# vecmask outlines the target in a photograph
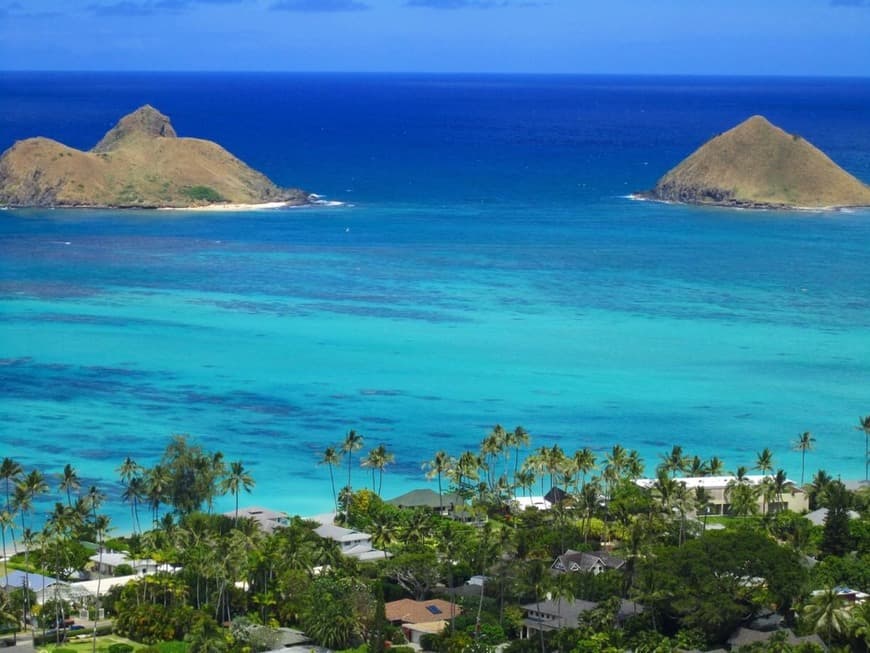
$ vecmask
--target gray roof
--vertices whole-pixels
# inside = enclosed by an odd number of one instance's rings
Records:
[[[314,532],[321,537],[327,539],[331,539],[337,542],[346,542],[362,540],[371,540],[371,535],[358,531],[330,524],[323,524],[314,529]]]
[[[26,586],[35,591],[38,591],[58,583],[57,579],[35,573],[27,573],[17,570],[11,570],[0,582],[0,586],[16,588],[22,588]]]
[[[626,560],[612,555],[605,551],[581,552],[568,549],[565,553],[557,557],[552,566],[555,571],[579,571],[588,572],[596,566],[600,564],[609,569],[619,569],[624,566]]]
[[[816,510],[808,513],[804,517],[817,526],[823,526],[828,513],[828,508],[820,508]],[[860,514],[852,510],[848,510],[848,515],[850,519],[856,519],[860,517]]]
[[[528,612],[543,613],[555,617],[551,620],[541,621],[528,615],[523,621],[525,625],[538,629],[551,630],[565,627],[572,628],[578,626],[578,619],[581,614],[597,607],[598,603],[581,600],[558,599],[554,600],[550,599],[537,603],[532,603],[520,606]],[[621,598],[617,619],[621,621],[644,611],[644,606]]]
[[[784,629],[781,631],[762,631],[745,628],[739,628],[728,638],[728,643],[732,650],[758,642],[765,642],[769,640],[778,632],[786,632],[786,643],[793,645],[808,643],[817,645],[825,649],[824,643],[818,635],[812,635],[801,637],[795,636],[793,632],[789,629]]]
[[[287,525],[289,518],[286,513],[260,507],[252,506],[239,509],[238,514],[238,518],[250,519],[256,522],[262,531],[268,533],[272,533],[278,528]],[[235,510],[224,512],[223,515],[229,518],[235,518]]]
[[[446,508],[460,506],[464,506],[464,500],[458,494],[452,493],[446,493],[441,495],[440,500],[437,492],[427,488],[423,488],[410,491],[397,497],[386,501],[387,504],[402,508],[406,508],[423,507],[436,509],[442,505]]]

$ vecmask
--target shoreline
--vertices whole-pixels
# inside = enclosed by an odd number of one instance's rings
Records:
[[[870,210],[870,205],[836,205],[812,207],[808,206],[757,203],[737,201],[727,202],[692,202],[660,198],[645,192],[637,192],[622,196],[632,201],[653,202],[662,204],[700,207],[728,208],[740,210],[786,212],[845,213],[864,210]]]
[[[157,211],[186,211],[209,212],[251,211],[270,210],[288,208],[302,207],[310,205],[289,201],[281,201],[279,202],[270,202],[255,204],[215,204],[187,207],[158,207]]]

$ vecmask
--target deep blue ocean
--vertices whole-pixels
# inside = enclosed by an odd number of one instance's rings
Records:
[[[629,200],[709,138],[756,113],[809,140],[856,176],[870,182],[870,79],[385,75],[0,73],[0,148],[38,134],[87,150],[123,115],[148,102],[170,117],[179,135],[213,139],[281,185],[301,187],[344,205],[229,214],[10,209],[0,215],[0,453],[55,476],[68,462],[110,495],[109,510],[119,531],[129,527],[129,509],[120,502],[117,468],[126,456],[153,465],[172,433],[183,433],[251,469],[257,487],[241,501],[309,515],[331,507],[328,470],[316,464],[321,452],[352,428],[364,434],[366,450],[383,442],[397,457],[384,479],[385,498],[427,484],[420,466],[442,448],[455,455],[476,446],[495,423],[529,429],[535,447],[557,443],[569,452],[587,445],[602,454],[616,443],[641,451],[650,472],[674,443],[693,455],[723,457],[729,469],[754,464],[757,451],[770,446],[777,465],[798,479],[801,459],[790,444],[802,431],[812,431],[818,445],[807,457],[807,476],[821,468],[844,478],[864,477],[864,439],[854,426],[870,409],[870,209],[841,212],[756,212],[657,204]],[[354,464],[354,487],[370,483],[369,473]]]

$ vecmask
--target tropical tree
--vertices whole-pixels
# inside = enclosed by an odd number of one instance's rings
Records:
[[[730,513],[736,516],[748,516],[758,514],[758,500],[760,487],[754,485],[745,477],[745,468],[738,468],[738,475],[727,484],[725,491],[725,496],[730,504]],[[744,473],[740,474],[742,470]]]
[[[515,481],[519,468],[519,454],[520,448],[527,447],[531,444],[531,436],[525,428],[521,426],[517,426],[507,439],[508,444],[514,448],[514,477]]]
[[[714,476],[720,476],[724,474],[725,470],[725,465],[723,460],[716,456],[711,457],[708,463],[709,475]]]
[[[109,525],[110,521],[107,515],[95,515],[94,524],[94,529],[97,539],[99,560],[98,563],[98,570],[102,570],[102,564],[104,549],[103,543],[110,527]],[[100,608],[101,608],[100,599],[102,572],[97,575],[97,583],[94,608],[92,647],[92,653],[96,653],[97,624],[98,624]]]
[[[4,579],[8,575],[6,547],[6,531],[11,528],[14,523],[14,516],[9,510],[5,509],[0,512],[0,537],[2,537],[3,570]]]
[[[15,516],[12,508],[10,492],[12,484],[16,484],[23,473],[23,468],[18,462],[11,458],[4,457],[0,466],[0,479],[4,480],[5,484],[5,509]],[[10,526],[10,532],[13,544],[13,548],[15,548],[15,543],[14,526]]]
[[[72,506],[71,493],[80,490],[81,485],[79,477],[74,467],[70,464],[66,464],[62,473],[61,474],[58,490],[65,493],[67,498],[67,505]]]
[[[868,472],[870,472],[870,415],[859,417],[859,423],[856,428],[864,433],[865,437],[865,480],[870,480],[870,476],[868,476]]]
[[[685,470],[689,462],[688,458],[683,452],[682,446],[674,445],[669,453],[661,457],[662,461],[660,467],[674,477]]]
[[[816,592],[802,610],[801,616],[810,627],[823,638],[826,644],[830,646],[833,638],[846,632],[848,619],[843,600],[834,588],[828,588]]]
[[[806,453],[814,448],[815,439],[809,431],[806,431],[799,435],[793,444],[793,450],[801,452],[801,486],[803,487],[804,483],[805,463],[805,459]]]
[[[357,451],[362,448],[364,439],[362,435],[351,429],[346,435],[341,447],[342,452],[348,456],[348,476],[347,487],[352,488],[351,481],[352,457],[354,451]]]
[[[160,519],[160,505],[164,500],[168,494],[171,482],[171,478],[169,472],[163,464],[156,464],[145,472],[144,484],[145,486],[145,496],[152,510],[152,524],[157,525]]]
[[[228,473],[221,483],[221,489],[223,493],[232,493],[235,498],[235,507],[234,524],[238,525],[239,495],[242,490],[249,494],[255,483],[253,477],[245,470],[241,461],[233,461],[230,464]]]
[[[581,492],[586,483],[586,475],[595,469],[596,459],[594,452],[588,447],[584,447],[583,449],[575,451],[572,460],[579,477],[580,484],[578,488]]]
[[[453,460],[446,451],[441,450],[437,452],[432,460],[423,463],[422,468],[427,471],[426,476],[427,479],[437,478],[438,483],[439,503],[439,511],[443,513],[442,475],[448,472],[453,465]]]
[[[336,513],[338,510],[338,500],[335,485],[333,468],[340,463],[342,452],[335,447],[329,446],[323,451],[322,456],[318,464],[323,465],[327,465],[329,469],[330,479]]]
[[[384,444],[381,444],[371,450],[367,456],[361,462],[361,466],[371,468],[372,476],[372,489],[380,498],[384,471],[387,465],[392,463],[395,459],[395,455],[391,452],[389,452]],[[375,478],[376,471],[379,475],[377,484]]]

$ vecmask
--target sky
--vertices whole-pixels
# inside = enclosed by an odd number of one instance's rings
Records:
[[[645,74],[870,76],[870,0],[166,0],[0,0],[0,70],[280,71]]]

